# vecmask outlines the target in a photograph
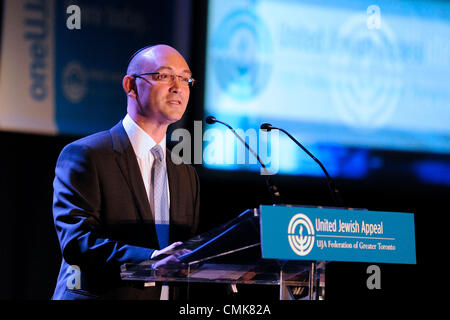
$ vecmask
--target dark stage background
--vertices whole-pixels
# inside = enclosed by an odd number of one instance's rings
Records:
[[[8,132],[1,131],[0,136],[1,154],[0,159],[1,177],[0,182],[1,228],[0,299],[29,299],[46,300],[51,298],[59,269],[61,256],[52,218],[52,185],[56,160],[64,145],[80,137],[76,136],[54,136]],[[415,212],[417,265],[381,265],[382,290],[370,290],[366,289],[366,280],[368,276],[365,272],[368,264],[352,263],[330,263],[327,273],[327,299],[393,299],[399,296],[421,299],[425,296],[436,296],[435,288],[429,278],[439,257],[433,251],[440,245],[436,235],[440,230],[439,226],[448,212],[447,205],[450,188],[425,184],[401,173],[402,159],[391,156],[391,166],[374,173],[365,180],[336,180],[346,206],[373,210]],[[215,172],[196,165],[201,181],[201,232],[236,216],[247,208],[253,208],[263,204],[270,204],[270,197],[265,187],[264,178],[256,173],[238,172]],[[184,14],[191,14],[190,66],[199,79],[199,84],[192,92],[188,110],[183,121],[184,126],[192,131],[192,122],[204,118],[202,106],[203,96],[202,75],[204,71],[205,47],[206,8],[205,1],[193,1],[190,11]],[[309,205],[332,205],[325,180],[318,178],[274,176],[273,180],[278,186],[285,203]],[[117,102],[123,105],[125,114],[125,94],[123,100]]]

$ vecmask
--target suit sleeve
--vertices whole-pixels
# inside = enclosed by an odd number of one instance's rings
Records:
[[[101,163],[101,159],[96,159],[96,154],[87,145],[72,143],[64,148],[58,159],[55,171],[53,207],[53,214],[55,226],[59,240],[62,254],[67,263],[82,266],[94,266],[100,268],[119,265],[127,262],[136,263],[149,259],[154,250],[152,249],[129,245],[108,238],[102,227],[101,212],[101,196],[97,165]]]

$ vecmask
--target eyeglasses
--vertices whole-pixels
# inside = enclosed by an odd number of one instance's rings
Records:
[[[172,83],[175,81],[175,77],[179,79],[181,84],[186,87],[193,87],[195,81],[192,77],[188,77],[184,76],[165,73],[155,72],[150,72],[152,73],[133,74],[132,76],[135,78],[140,78],[144,80],[145,81],[149,81],[145,78],[141,76],[150,75],[152,79],[152,80],[163,83],[168,83],[166,84]]]

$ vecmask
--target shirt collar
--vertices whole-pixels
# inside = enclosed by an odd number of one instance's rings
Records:
[[[138,126],[132,118],[127,114],[123,120],[123,125],[126,132],[129,138],[135,153],[137,157],[142,158],[146,157],[150,152],[151,148],[153,148],[156,144],[152,137],[145,132],[142,128]],[[165,161],[166,153],[166,147],[165,149],[166,141],[166,137],[164,137],[159,144],[163,151],[163,156]]]

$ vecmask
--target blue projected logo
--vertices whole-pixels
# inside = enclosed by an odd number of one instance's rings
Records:
[[[67,100],[74,104],[81,102],[85,97],[87,93],[88,87],[87,71],[85,69],[81,64],[75,61],[71,61],[64,68],[62,72],[62,85],[63,93]]]
[[[243,10],[239,10],[232,13],[225,18],[220,24],[213,37],[212,52],[216,78],[220,86],[228,95],[237,100],[248,100],[254,98],[265,88],[271,73],[272,65],[271,61],[273,49],[270,39],[269,31],[261,19],[252,12]]]
[[[334,80],[332,87],[332,96],[339,115],[347,124],[353,127],[368,129],[381,127],[390,121],[398,104],[402,91],[403,83],[402,62],[400,58],[396,39],[394,33],[385,21],[382,28],[376,29],[366,27],[367,22],[364,16],[356,15],[343,24],[337,34],[336,47],[331,59],[331,73]]]

